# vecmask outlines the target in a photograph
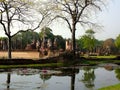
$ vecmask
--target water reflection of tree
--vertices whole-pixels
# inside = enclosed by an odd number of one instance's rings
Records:
[[[67,69],[69,68],[61,70],[63,75],[69,75],[71,78],[71,90],[74,90],[75,88],[75,74],[78,73],[79,73],[79,69],[71,68]]]
[[[90,67],[84,67],[83,71],[84,69],[84,74],[82,80],[81,80],[85,85],[87,88],[91,88],[94,87],[94,82],[95,78],[94,69]]]
[[[43,84],[39,87],[43,90],[47,87],[47,83],[45,81],[50,79],[52,75],[57,76],[70,76],[71,78],[71,90],[72,90],[76,89],[74,88],[75,86],[75,74],[78,73],[79,73],[79,69],[71,68],[63,68],[65,69],[60,69],[61,73],[57,73],[49,74],[48,73],[44,74],[40,74],[40,78],[43,80]]]
[[[45,81],[50,79],[51,77],[51,75],[49,74],[40,74],[40,78],[44,81],[43,82],[39,88],[41,88],[41,90],[44,90],[48,85]]]
[[[11,89],[10,88],[11,74],[9,72],[7,75],[7,81],[6,79],[7,86],[7,90]]]
[[[71,76],[71,90],[74,90],[75,88],[75,75],[76,69],[72,69],[71,72],[72,73]]]
[[[40,74],[40,77],[43,81],[44,83],[47,79],[48,81],[51,77],[51,75],[47,74]]]
[[[118,69],[115,69],[116,77],[119,81],[120,79],[120,68],[116,68]]]

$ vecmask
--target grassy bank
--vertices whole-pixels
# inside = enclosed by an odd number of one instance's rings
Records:
[[[120,90],[120,84],[115,84],[117,85],[111,85],[113,86],[104,87],[97,90]]]
[[[13,68],[35,68],[48,67],[59,67],[63,66],[63,63],[48,63],[44,64],[35,64],[21,65],[0,65],[0,69],[4,69]]]
[[[120,64],[120,59],[118,58],[116,57],[118,56],[112,55],[108,56],[90,56],[88,57],[84,56],[82,57],[86,59],[81,60],[81,64],[94,65],[105,63],[109,63]]]
[[[69,66],[73,65],[75,66],[76,64],[81,66],[82,65],[91,65],[89,66],[96,65],[106,63],[110,63],[119,64],[120,66],[120,60],[114,59],[117,57],[112,55],[110,56],[94,56],[86,57],[82,57],[78,59],[77,58],[77,62],[74,60],[69,59],[65,60],[67,59],[63,60],[57,60],[60,58],[51,58],[36,60],[32,59],[28,60],[30,59],[15,59],[9,60],[5,59],[1,59],[0,68],[24,68],[22,67],[26,68],[33,67],[31,68],[38,67],[56,67]]]
[[[102,60],[81,60],[80,64],[81,64],[85,65],[83,64],[90,65],[95,65],[99,64],[108,63],[120,64],[120,60],[104,60],[100,59]]]
[[[113,59],[117,57],[114,55],[110,55],[108,56],[91,56],[89,57],[101,59],[104,58],[109,59]]]
[[[46,67],[58,67],[67,66],[68,67],[72,65],[72,66],[75,65],[73,66],[77,65],[81,65],[79,66],[84,65],[90,65],[91,66],[105,63],[111,63],[120,64],[120,60],[79,60],[81,61],[73,62],[74,61],[70,62],[72,61],[66,62],[60,62],[54,63],[50,62],[52,63],[37,64],[28,64],[20,65],[22,64],[18,65],[0,65],[0,69],[9,68],[33,68]]]

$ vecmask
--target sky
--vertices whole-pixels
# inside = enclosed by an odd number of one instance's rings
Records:
[[[111,2],[107,3],[109,4],[105,6],[107,7],[103,9],[102,12],[97,13],[96,17],[94,18],[96,19],[98,23],[99,23],[104,27],[100,30],[95,30],[96,34],[95,32],[95,38],[101,40],[105,40],[109,38],[111,38],[115,39],[120,33],[120,0],[108,0]],[[63,23],[62,22],[60,23],[61,22],[58,23],[56,22],[49,27],[53,30],[53,34],[58,35],[64,36],[62,37],[64,38],[71,38],[71,33],[67,26]],[[85,34],[85,29],[83,28],[79,29],[81,30],[76,30],[76,38],[78,38],[83,35]],[[4,36],[4,32],[2,31],[0,31],[0,36]]]
[[[96,34],[95,32],[95,38],[99,40],[105,40],[109,38],[111,38],[115,39],[120,33],[120,0],[110,0],[112,1],[108,0],[111,2],[107,3],[109,4],[105,6],[107,7],[103,9],[101,13],[101,10],[98,14],[96,19],[98,22],[99,23],[103,26],[102,29],[98,30],[95,30]],[[51,27],[53,31],[54,34],[57,35],[61,35],[65,38],[71,38],[71,33],[69,29],[63,24],[65,23],[61,24],[62,23],[58,24],[55,24]],[[78,38],[83,35],[85,34],[85,29],[80,29],[82,30],[76,30],[76,38]]]

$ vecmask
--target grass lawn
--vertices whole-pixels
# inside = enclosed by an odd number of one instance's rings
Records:
[[[108,58],[112,59],[117,57],[114,55],[110,55],[108,56],[92,56],[86,57],[85,55],[85,58],[91,58],[89,57],[94,58],[99,58],[97,59],[101,58],[100,59],[104,58],[108,59],[106,58],[110,59]]]
[[[112,55],[108,56],[88,56],[90,57],[82,56],[88,60],[81,60],[81,64],[85,64],[94,65],[105,63],[111,63],[120,64],[120,60],[113,60],[117,57],[114,55]],[[90,59],[89,60],[89,58],[90,58]],[[93,59],[92,60],[92,58],[93,58]],[[95,60],[94,61],[94,59],[95,59]]]
[[[81,60],[80,62],[81,64],[94,65],[106,63],[109,63],[120,64],[120,60],[111,60],[107,59],[109,60],[105,60],[99,59],[101,60]]]
[[[116,56],[115,55],[112,55],[108,56],[95,56],[96,58],[116,58]],[[94,57],[94,56],[93,56],[93,57]]]
[[[104,87],[97,90],[120,90],[120,84],[115,84],[117,85],[111,85],[113,86]]]

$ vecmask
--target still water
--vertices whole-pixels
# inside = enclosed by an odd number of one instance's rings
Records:
[[[25,68],[15,69],[8,70],[0,69],[0,90],[96,90],[99,88],[115,84],[120,83],[120,68],[118,67],[112,68],[114,67],[92,67],[88,66],[90,67],[74,67],[64,68],[66,67],[52,69],[48,68],[36,69]]]

